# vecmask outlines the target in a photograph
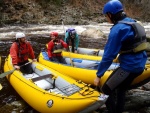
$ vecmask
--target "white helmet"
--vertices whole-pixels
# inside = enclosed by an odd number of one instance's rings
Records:
[[[16,39],[22,38],[25,37],[25,34],[21,32],[17,32],[19,33],[16,33]]]

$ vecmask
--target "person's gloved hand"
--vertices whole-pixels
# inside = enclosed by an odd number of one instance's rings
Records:
[[[77,49],[76,50],[75,48],[74,53],[77,53]]]
[[[77,50],[75,50],[74,53],[77,53]]]
[[[100,84],[100,79],[101,78],[97,77],[94,79],[94,85],[97,86]]]
[[[37,62],[37,59],[33,59],[33,62]]]
[[[20,66],[16,65],[14,65],[14,68],[18,70],[20,69]]]

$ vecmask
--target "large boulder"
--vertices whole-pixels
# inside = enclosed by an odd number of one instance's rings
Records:
[[[95,28],[87,28],[86,30],[82,31],[80,35],[81,35],[80,39],[80,43],[79,46],[87,48],[93,48],[93,47],[97,49],[103,49],[105,44],[106,44],[106,40],[107,40],[106,36],[102,31]]]
[[[82,36],[92,38],[99,39],[97,38],[102,38],[106,37],[104,33],[102,31],[95,28],[89,28],[85,30],[81,33]]]

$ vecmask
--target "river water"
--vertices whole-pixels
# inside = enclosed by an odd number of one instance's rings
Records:
[[[27,35],[27,40],[30,41],[33,46],[33,48],[35,52],[36,58],[40,52],[41,48],[45,47],[45,44],[49,42],[50,40],[49,34],[51,31],[55,31],[59,32],[60,35],[63,39],[65,30],[66,29],[71,27],[76,29],[79,35],[85,30],[89,28],[94,28],[99,29],[105,33],[107,36],[108,34],[112,25],[107,23],[100,23],[102,24],[85,25],[81,25],[77,26],[73,25],[29,25],[20,26],[22,25],[12,26],[7,26],[0,28],[0,54],[2,58],[2,60],[0,72],[2,73],[3,71],[3,67],[5,59],[9,53],[9,50],[12,43],[15,39],[15,33],[19,31],[22,31],[26,33]],[[0,90],[0,113],[20,113],[20,112],[24,113],[31,112],[38,113],[38,112],[31,108],[28,104],[24,102],[21,98],[11,86],[7,80],[6,78],[2,78],[1,80],[0,78],[0,83],[2,84],[3,88],[4,89]],[[90,47],[85,45],[92,45],[91,48],[103,48],[105,44],[106,40],[107,39],[102,39],[101,42],[97,42],[97,40],[93,38],[92,40],[91,38],[90,44],[83,40],[81,40],[80,45],[80,47]],[[150,23],[144,23],[144,26],[146,30],[147,35],[150,37]],[[99,45],[100,46],[95,46],[95,44]]]

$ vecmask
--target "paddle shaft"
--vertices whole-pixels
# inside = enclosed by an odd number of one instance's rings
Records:
[[[71,66],[74,66],[71,56],[71,51],[69,51],[70,62]],[[70,49],[69,48],[69,50],[70,50]]]
[[[14,69],[1,74],[0,73],[0,78],[2,78],[14,72],[16,69],[14,67]],[[24,64],[19,67],[22,67],[30,63],[31,63],[33,62],[28,62]]]
[[[1,55],[0,57],[0,69],[1,67]]]
[[[71,58],[71,53],[70,53],[70,64],[71,64],[71,66],[75,66],[73,65],[72,58]],[[65,28],[64,28],[64,23],[62,18],[62,26],[63,26],[64,34],[65,35]],[[69,45],[68,48],[69,48]],[[71,52],[71,51],[68,51]],[[70,49],[69,49],[70,50]]]
[[[0,85],[0,90],[3,88],[1,84]]]
[[[33,62],[28,62],[24,64],[19,67],[22,67],[31,63]]]
[[[70,53],[70,62],[71,66],[74,66],[71,56],[71,51]]]
[[[62,20],[62,25],[63,27],[64,33],[65,35],[65,31],[63,19]]]

